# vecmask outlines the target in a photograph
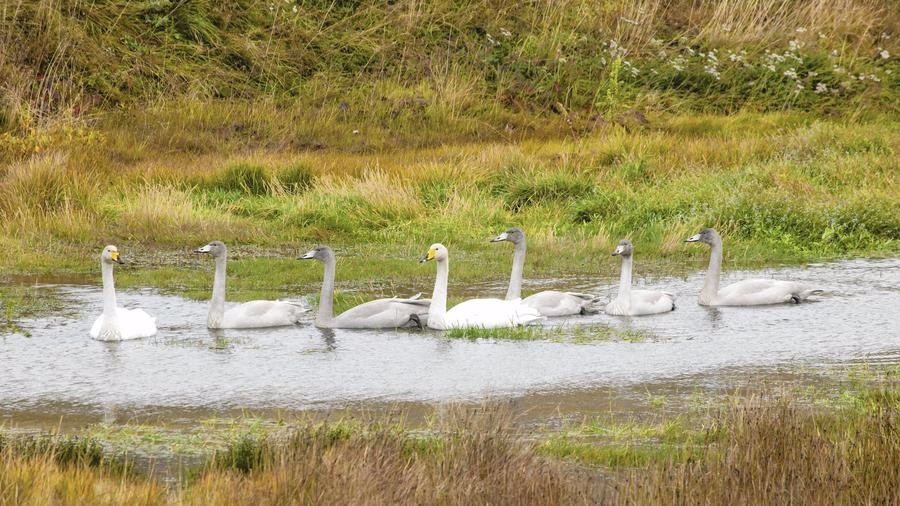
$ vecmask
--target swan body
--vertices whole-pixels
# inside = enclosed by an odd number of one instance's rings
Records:
[[[606,305],[605,312],[610,315],[621,316],[636,316],[656,314],[673,311],[675,307],[675,295],[668,292],[649,290],[632,290],[632,278],[633,244],[627,240],[622,240],[612,254],[614,256],[620,256],[622,263],[619,292],[616,298]]]
[[[101,252],[101,269],[103,284],[103,312],[95,321],[90,331],[90,336],[96,340],[112,341],[128,340],[153,336],[157,333],[156,319],[141,309],[125,309],[117,306],[113,275],[113,263],[124,264],[120,256],[117,247],[109,245]]]
[[[285,301],[275,301],[257,300],[240,304],[230,308],[223,313],[220,320],[214,318],[208,319],[208,328],[218,329],[233,328],[259,328],[294,325],[300,322],[300,316],[308,310],[300,303]]]
[[[713,297],[706,297],[701,293],[700,305],[723,306],[741,306],[795,303],[805,300],[811,295],[822,292],[820,290],[812,289],[800,283],[788,281],[763,279],[750,279],[739,281],[720,289]]]
[[[209,254],[214,258],[216,264],[213,288],[207,320],[207,327],[211,329],[242,328],[259,328],[294,325],[299,322],[301,315],[309,309],[299,303],[284,301],[271,301],[259,300],[243,303],[225,310],[225,292],[226,278],[227,248],[222,241],[214,241],[198,249],[193,252]]]
[[[718,233],[714,229],[708,228],[686,240],[686,242],[703,242],[711,247],[709,268],[698,301],[700,305],[713,306],[747,306],[777,304],[792,302],[797,303],[807,299],[811,295],[821,293],[822,290],[810,287],[801,283],[780,280],[754,279],[743,280],[732,284],[720,289],[719,285],[722,257],[722,242]]]
[[[433,244],[421,262],[435,260],[437,264],[437,272],[431,307],[428,316],[428,326],[434,329],[443,330],[457,328],[498,328],[532,324],[546,319],[536,309],[523,303],[521,299],[510,300],[490,299],[470,299],[459,304],[448,310],[446,309],[449,272],[449,255],[446,247],[440,244]]]
[[[551,291],[543,291],[524,298],[521,303],[537,310],[541,315],[555,317],[591,313],[596,313],[599,309],[596,305],[599,300],[599,296],[571,292]],[[516,300],[521,297],[521,289],[526,251],[526,240],[524,232],[518,228],[512,228],[497,236],[490,242],[499,242],[506,241],[514,244],[513,266],[508,290],[505,298],[509,301]]]
[[[321,290],[319,311],[315,321],[315,326],[326,328],[371,329],[399,328],[416,326],[423,327],[427,321],[431,300],[421,299],[419,295],[408,298],[386,298],[370,301],[351,308],[337,316],[333,316],[333,299],[335,275],[335,254],[328,246],[321,246],[299,257],[302,260],[314,259],[325,263],[325,275]]]

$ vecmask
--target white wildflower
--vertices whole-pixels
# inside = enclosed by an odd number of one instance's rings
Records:
[[[508,30],[505,28],[500,28],[500,34],[505,37],[508,38],[512,36],[512,33]]]
[[[708,74],[715,78],[716,80],[720,80],[720,74],[718,70],[715,66],[711,65],[708,65],[704,67],[704,71]]]
[[[830,56],[835,57],[837,57],[839,54],[837,49],[834,49],[830,52]]]
[[[828,86],[824,83],[820,82],[816,84],[815,88],[815,92],[816,94],[820,94],[828,92]]]
[[[884,49],[880,51],[879,55],[882,59],[886,59],[890,58],[890,56],[889,52],[885,49]]]
[[[800,80],[796,80],[795,85],[797,90],[801,90],[805,88]]]
[[[789,69],[783,72],[783,75],[791,79],[798,79],[798,75],[795,69],[793,68],[789,68]]]
[[[765,67],[767,69],[771,72],[775,72],[776,70],[775,66],[771,64],[766,64]]]
[[[868,75],[868,79],[874,82],[880,82],[880,78],[873,74]]]
[[[297,5],[294,5],[292,8],[292,12],[295,13],[299,12],[298,11],[298,9]]]
[[[789,41],[789,47],[791,51],[795,51],[801,48],[803,44],[798,40],[794,39]]]

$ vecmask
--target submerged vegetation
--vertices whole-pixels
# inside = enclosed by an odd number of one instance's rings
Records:
[[[239,504],[254,502],[305,502],[555,504],[679,504],[683,502],[717,504],[736,500],[769,504],[801,499],[809,503],[890,504],[900,492],[900,436],[896,423],[900,402],[896,384],[889,382],[846,391],[828,408],[809,404],[807,399],[788,394],[778,397],[756,396],[736,398],[713,409],[646,421],[594,418],[533,441],[534,434],[525,437],[508,407],[491,406],[440,409],[420,428],[400,418],[360,419],[308,422],[261,431],[253,425],[247,433],[233,433],[202,468],[188,472],[176,488],[167,490],[160,482],[116,458],[104,454],[94,439],[36,439],[32,436],[0,437],[0,503],[37,504],[49,496],[68,503]]]
[[[603,325],[530,325],[514,327],[488,328],[469,327],[448,329],[441,334],[447,337],[473,340],[480,339],[509,340],[518,341],[544,340],[572,342],[577,344],[604,341],[642,342],[656,339],[656,336],[647,330],[627,327],[620,328]]]

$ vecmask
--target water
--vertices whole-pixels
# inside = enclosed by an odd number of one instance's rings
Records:
[[[571,324],[609,326],[653,336],[639,343],[619,340],[579,343],[564,340],[512,341],[449,339],[434,331],[374,331],[318,330],[309,323],[288,328],[210,333],[205,327],[206,304],[148,290],[119,290],[119,303],[126,307],[141,307],[158,317],[159,333],[155,338],[110,343],[91,340],[87,332],[102,307],[100,287],[89,285],[53,285],[40,287],[55,293],[68,305],[61,315],[22,322],[33,336],[0,335],[0,413],[99,418],[170,413],[185,417],[194,412],[227,412],[243,410],[297,410],[397,403],[431,403],[452,400],[473,401],[485,398],[534,398],[548,404],[569,398],[581,403],[611,389],[632,389],[651,384],[699,385],[729,376],[734,371],[772,372],[866,361],[900,364],[900,259],[852,261],[727,274],[724,283],[752,276],[799,280],[826,290],[817,300],[802,304],[747,308],[704,308],[695,304],[704,273],[636,281],[679,294],[676,312],[632,319],[602,315],[552,320],[549,325]],[[558,287],[614,293],[615,279],[601,284],[587,280],[571,280]]]

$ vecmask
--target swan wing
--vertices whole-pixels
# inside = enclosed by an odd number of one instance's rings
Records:
[[[737,282],[720,289],[715,299],[716,305],[727,305],[742,306],[776,304],[803,300],[813,293],[819,292],[797,282],[762,279],[749,279]]]
[[[415,325],[420,325],[419,321],[424,321],[427,316],[431,301],[427,299],[405,299],[387,298],[370,301],[354,307],[335,317],[331,326],[338,328],[397,328]]]
[[[631,315],[646,315],[667,312],[674,310],[675,306],[675,295],[669,292],[646,290],[632,290],[631,295]]]
[[[591,295],[556,291],[543,291],[529,296],[521,301],[526,305],[532,307],[544,316],[563,316],[580,314],[587,311],[596,298]]]
[[[299,321],[301,315],[309,309],[297,302],[281,301],[268,301],[258,300],[240,304],[231,308],[225,312],[222,321],[222,328],[257,328],[294,325]]]
[[[470,299],[455,306],[447,312],[445,320],[446,328],[462,328],[469,327],[492,328],[507,327],[532,324],[543,320],[544,316],[532,307],[524,304],[522,300],[478,299]]]

